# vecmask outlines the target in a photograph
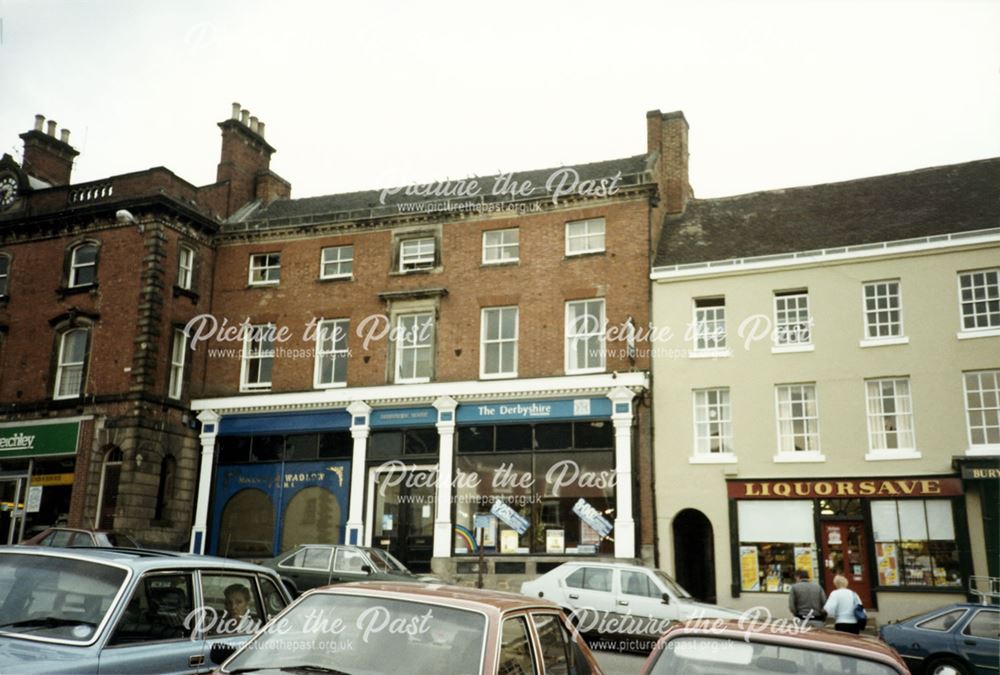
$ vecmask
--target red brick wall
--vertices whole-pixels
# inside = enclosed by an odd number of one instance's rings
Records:
[[[648,323],[648,202],[642,198],[519,217],[454,221],[443,225],[441,269],[432,273],[390,276],[392,234],[390,230],[220,246],[218,253],[213,301],[216,316],[237,324],[247,317],[254,323],[272,322],[289,328],[292,338],[282,347],[302,350],[314,347],[301,339],[304,327],[312,317],[351,318],[348,386],[387,384],[388,341],[378,341],[365,351],[355,329],[366,316],[388,312],[379,292],[445,287],[449,294],[441,299],[436,339],[435,381],[479,379],[480,308],[502,304],[519,305],[518,374],[519,378],[564,375],[564,301],[603,296],[609,323],[618,326],[630,315],[640,328]],[[568,258],[564,254],[565,222],[599,216],[606,217],[606,253]],[[481,266],[483,230],[520,227],[520,264],[513,266]],[[208,359],[203,396],[231,395],[239,391],[240,359],[216,357]],[[313,358],[275,359],[272,392],[312,389]],[[320,252],[323,247],[354,244],[354,281],[319,281]],[[281,251],[281,281],[278,287],[247,287],[250,254]],[[607,360],[607,371],[631,369],[626,357],[615,355]],[[198,351],[216,347],[241,347],[240,342],[199,344]],[[641,351],[635,367],[648,369],[648,359]],[[607,345],[611,349],[624,348],[623,343]]]

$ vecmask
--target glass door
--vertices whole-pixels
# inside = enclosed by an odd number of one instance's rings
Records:
[[[374,478],[374,516],[372,546],[387,550],[414,572],[429,572],[433,553],[435,487],[433,470],[409,470],[378,473]]]
[[[15,544],[20,542],[21,536],[21,526],[24,516],[24,486],[26,482],[24,478],[0,479],[0,544]]]

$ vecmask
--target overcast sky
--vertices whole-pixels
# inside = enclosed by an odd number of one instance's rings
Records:
[[[237,100],[267,124],[267,140],[278,149],[271,168],[291,182],[297,197],[610,159],[644,153],[646,110],[683,110],[690,125],[691,180],[696,196],[707,197],[855,178],[1000,155],[1000,1],[910,1],[576,2],[406,3],[187,2],[0,0],[0,150],[21,158],[20,138],[38,112],[72,131],[71,144],[81,151],[74,169],[74,183],[162,165],[197,185],[214,182],[220,147],[219,123]]]

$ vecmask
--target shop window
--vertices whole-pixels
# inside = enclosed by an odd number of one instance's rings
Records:
[[[397,457],[403,454],[403,435],[401,431],[373,431],[370,436],[368,455],[370,459],[384,459]]]
[[[987,370],[964,373],[965,402],[970,450],[995,454],[1000,447],[1000,370]]]
[[[962,587],[962,578],[951,501],[910,499],[906,500],[874,500],[870,503],[880,587]]]
[[[284,436],[278,435],[256,435],[252,437],[251,456],[251,461],[258,462],[272,462],[282,460],[284,455]]]
[[[220,464],[238,464],[250,462],[250,450],[252,440],[250,436],[226,436],[217,438],[217,445]]]
[[[565,367],[568,374],[599,372],[605,370],[605,304],[603,299],[567,302],[565,312]]]
[[[863,288],[864,302],[865,338],[869,340],[881,340],[903,336],[902,312],[901,307],[900,284],[898,280],[886,280],[865,283]]]
[[[727,339],[725,305],[725,297],[718,297],[714,298],[698,298],[694,300],[694,352],[713,352],[725,350],[727,346]]]
[[[250,256],[249,269],[249,278],[248,282],[251,286],[268,285],[276,285],[280,282],[281,262],[281,257],[280,253],[265,253],[263,254],[254,254]]]
[[[814,579],[818,574],[818,561],[816,553],[813,502],[805,500],[755,501],[744,500],[737,502],[738,516],[740,589],[744,592],[787,592],[794,580],[796,569],[807,569]]]
[[[891,378],[866,381],[868,425],[870,450],[874,453],[915,449],[913,410],[910,393],[909,378]]]
[[[961,322],[962,331],[972,332],[993,330],[1000,327],[1000,267],[963,273],[959,275]]]
[[[437,454],[439,450],[439,436],[436,427],[419,427],[403,430],[392,430],[376,431],[371,434],[368,454],[370,459],[386,459],[397,458],[403,455],[422,455]]]
[[[820,500],[820,515],[824,518],[860,519],[864,516],[860,499],[830,499],[828,500]]]
[[[160,466],[160,471],[154,520],[160,521],[165,519],[170,499],[173,494],[176,470],[176,459],[171,455],[167,455],[162,460]]]
[[[494,431],[495,427],[491,425],[485,425],[481,426],[463,426],[458,429],[458,451],[464,453],[493,452],[494,448]],[[529,429],[529,445],[530,443],[530,427]]]
[[[430,427],[426,428],[419,428],[409,429],[404,432],[404,444],[403,449],[405,455],[419,455],[436,454],[439,449],[439,435],[436,427]]]
[[[572,423],[550,423],[535,426],[535,448],[539,450],[558,450],[569,449],[573,447],[573,437],[572,435],[573,427]]]
[[[313,460],[317,458],[318,446],[318,434],[295,434],[285,436],[284,447],[284,458],[287,461],[302,460]]]
[[[532,427],[529,425],[498,425],[495,429],[495,448],[497,452],[523,452],[532,448]]]
[[[289,502],[284,511],[282,527],[281,550],[289,550],[301,544],[316,543],[326,543],[339,544],[341,540],[341,506],[335,495],[323,486],[311,486],[298,491]]]
[[[246,488],[235,493],[225,504],[220,521],[218,544],[218,554],[225,557],[244,558],[261,558],[273,556],[275,507],[270,498],[264,491],[254,488]]]
[[[811,329],[812,319],[810,313],[808,291],[788,291],[774,293],[775,332],[774,337],[775,345],[779,346],[806,345],[811,344]]]
[[[319,434],[319,459],[348,458],[353,457],[353,438],[350,431],[341,431],[327,432]]]

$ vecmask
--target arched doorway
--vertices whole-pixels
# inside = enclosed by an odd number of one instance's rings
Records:
[[[116,446],[112,446],[106,450],[102,465],[100,485],[98,499],[98,509],[95,525],[96,529],[111,529],[114,525],[114,518],[117,505],[120,477],[124,458],[123,451]]]
[[[717,599],[716,594],[714,553],[713,528],[708,518],[700,511],[693,509],[684,509],[674,518],[673,527],[674,566],[677,581],[697,599],[709,603],[715,603]]]
[[[227,502],[222,513],[219,534],[219,555],[238,558],[268,558],[273,555],[272,550],[274,535],[274,507],[271,500],[263,490],[248,488],[235,493]]]
[[[319,543],[336,544],[341,543],[341,508],[336,496],[327,489],[319,485],[299,490],[289,502],[283,516],[281,544],[281,551],[286,551],[300,544],[314,544]]]

